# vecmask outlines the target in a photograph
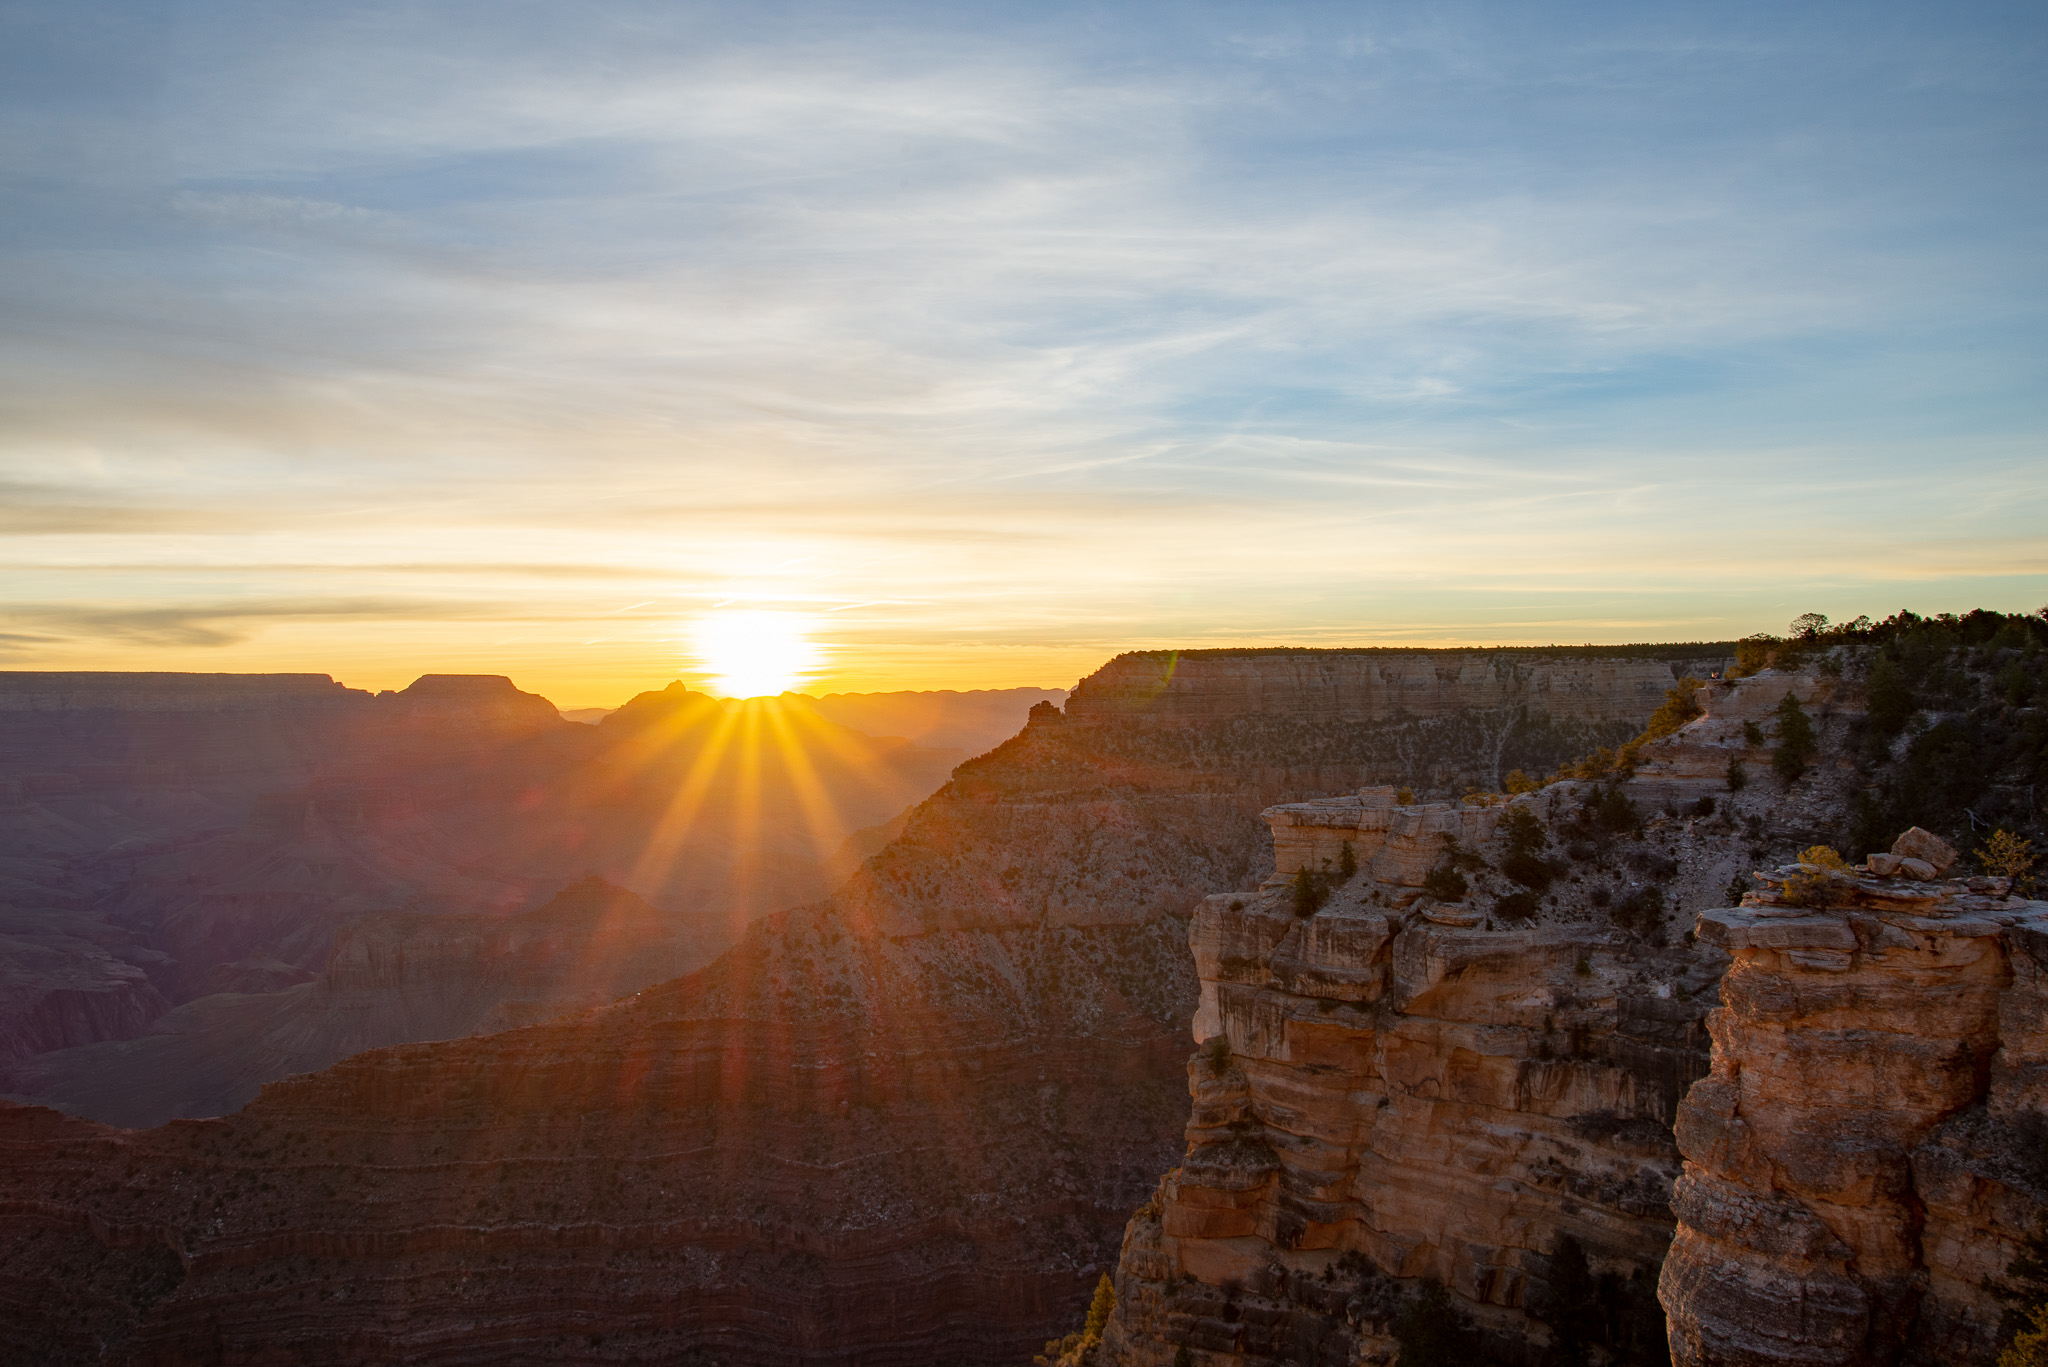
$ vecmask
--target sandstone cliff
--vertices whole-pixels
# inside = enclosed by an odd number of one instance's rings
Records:
[[[1724,647],[1714,646],[1687,652],[1655,647],[1577,652],[1528,650],[1272,649],[1129,653],[1118,657],[1079,685],[1065,711],[1082,722],[1137,715],[1153,726],[1225,721],[1254,716],[1270,720],[1303,717],[1324,725],[1444,716],[1463,712],[1528,709],[1561,721],[1609,721],[1622,709],[1648,716],[1673,682],[1669,663],[1680,660],[1703,675],[1732,662]]]
[[[2001,1274],[2048,1204],[2038,1121],[2048,1103],[2043,1081],[2043,952],[2048,949],[2048,904],[2007,897],[2003,878],[1932,884],[1873,858],[1891,876],[1859,877],[1791,867],[1780,875],[1807,884],[1796,906],[1774,889],[1700,919],[1699,936],[1734,956],[1712,1019],[1713,1072],[1685,1097],[1676,1133],[1687,1162],[1674,1202],[1681,1223],[1662,1277],[1675,1360],[1683,1367],[1974,1362],[1989,1358],[2001,1312],[1982,1284]]]
[[[1998,1317],[1982,1282],[2001,1271],[2042,1210],[2040,939],[2033,917],[1989,884],[1935,889],[1902,857],[1874,854],[1848,914],[1723,909],[1753,885],[1746,872],[1824,840],[1861,853],[1888,812],[1981,821],[1963,802],[2030,823],[2024,797],[2043,762],[2037,623],[1979,614],[1932,624],[1902,616],[1875,647],[1802,645],[1807,668],[1711,682],[1691,700],[1701,714],[1600,783],[1559,783],[1503,806],[1403,805],[1387,790],[1268,809],[1277,871],[1258,894],[1207,899],[1190,931],[1201,983],[1186,1156],[1129,1224],[1097,1362],[1208,1367],[1245,1362],[1388,1362],[1405,1339],[1435,1361],[1662,1363],[1665,1326],[1649,1296],[1678,1219],[1687,1222],[1662,1277],[1680,1358],[1701,1364],[1969,1362],[1988,1350]],[[1780,755],[1787,696],[1814,729],[1813,753],[1788,767]],[[1161,661],[1125,665],[1126,693],[1172,689]],[[1908,727],[1916,703],[1950,708],[1945,718]]]
[[[1493,929],[1465,905],[1434,902],[1420,887],[1454,834],[1468,850],[1484,846],[1501,811],[1394,806],[1391,791],[1269,810],[1283,869],[1328,866],[1338,836],[1353,842],[1361,872],[1305,917],[1285,883],[1253,896],[1207,898],[1190,931],[1203,996],[1193,1030],[1207,1045],[1187,1067],[1194,1104],[1185,1159],[1127,1231],[1105,1351],[1112,1363],[1167,1364],[1187,1348],[1211,1361],[1347,1363],[1388,1358],[1399,1300],[1385,1279],[1437,1278],[1461,1298],[1493,1356],[1516,1362],[1552,1311],[1551,1255],[1564,1234],[1578,1240],[1601,1270],[1633,1277],[1631,1315],[1654,1322],[1648,1283],[1670,1235],[1669,1193],[1679,1162],[1669,1131],[1683,1089],[1706,1070],[1705,1017],[1716,964],[1685,945],[1659,947],[1611,929],[1565,923]]]

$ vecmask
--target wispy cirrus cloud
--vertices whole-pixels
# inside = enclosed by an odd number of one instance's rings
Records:
[[[2044,191],[2027,170],[2044,91],[2036,26],[1909,5],[1863,28],[1800,11],[1690,13],[1538,6],[975,8],[612,4],[579,7],[344,4],[307,12],[233,3],[20,8],[0,116],[0,181],[15,206],[0,254],[0,546],[13,596],[61,638],[251,661],[330,647],[338,669],[380,620],[399,644],[604,611],[582,585],[628,583],[685,613],[723,593],[897,606],[836,627],[880,660],[889,642],[1157,636],[1508,631],[1492,604],[1512,598],[1525,632],[1598,622],[1775,626],[1787,590],[1866,610],[1897,591],[2041,598],[2043,269],[2030,235]],[[361,615],[316,611],[339,580],[404,579],[422,578]],[[566,645],[548,670],[589,677]]]

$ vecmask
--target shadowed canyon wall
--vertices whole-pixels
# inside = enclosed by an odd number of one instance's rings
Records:
[[[752,916],[824,894],[833,853],[855,832],[894,817],[939,786],[960,755],[863,735],[791,706],[728,707],[679,686],[640,696],[593,727],[565,722],[548,702],[495,677],[426,676],[403,691],[372,696],[320,676],[49,675],[0,673],[0,1055],[0,1091],[51,1099],[122,1124],[217,1113],[249,1099],[258,1083],[377,1044],[466,1017],[352,996],[360,1023],[309,1026],[308,997],[340,943],[377,935],[408,939],[416,959],[478,942],[470,917],[518,917],[593,873],[646,899],[661,915],[631,919],[638,950],[614,944],[602,952],[633,967],[623,991],[705,964]],[[476,965],[507,1001],[569,1004],[554,986],[518,987],[523,968]],[[469,1029],[505,1016],[468,1012]]]
[[[1631,685],[1561,721],[1487,686],[1427,717],[1393,704],[1319,727],[1315,707],[1268,691],[1278,727],[1242,711],[1190,723],[1137,712],[1075,721],[1043,707],[1020,736],[957,772],[830,901],[762,919],[715,965],[574,1020],[473,1039],[383,1049],[277,1084],[237,1115],[137,1132],[111,1131],[30,1107],[2,1111],[8,1153],[0,1172],[0,1334],[49,1361],[794,1362],[906,1364],[1020,1359],[1066,1319],[1114,1254],[1120,1228],[1183,1142],[1185,1031],[1198,994],[1186,948],[1188,911],[1216,889],[1254,890],[1272,867],[1261,809],[1384,780],[1456,788],[1502,761],[1541,768],[1639,728],[1661,694]],[[1629,666],[1630,679],[1672,678],[1668,661]],[[1206,659],[1182,655],[1176,678],[1200,676]],[[1547,666],[1532,655],[1515,666],[1539,682]]]

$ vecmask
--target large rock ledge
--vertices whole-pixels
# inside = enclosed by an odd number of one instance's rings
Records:
[[[1703,914],[1697,934],[1732,954],[1719,1009],[1707,1021],[1714,1042],[1712,1074],[1692,1088],[1679,1109],[1676,1136],[1686,1161],[1674,1202],[1680,1223],[1659,1286],[1679,1367],[1761,1367],[1765,1364],[1955,1363],[1980,1360],[1995,1343],[2000,1309],[1981,1284],[2004,1271],[2046,1198],[2034,1126],[2048,1098],[2048,1019],[2044,1019],[2041,970],[2048,959],[2048,907],[1951,884],[1909,912],[1870,906],[1812,909],[1764,903]],[[1866,879],[1837,878],[1843,894],[1867,903]]]
[[[1571,1234],[1603,1270],[1652,1276],[1674,1227],[1669,1202],[1680,1161],[1669,1128],[1685,1088],[1708,1067],[1704,1019],[1711,1005],[1712,950],[1652,949],[1583,925],[1484,930],[1449,924],[1416,886],[1448,834],[1475,841],[1489,835],[1498,811],[1393,805],[1391,789],[1269,809],[1279,872],[1259,894],[1208,897],[1189,929],[1202,995],[1193,1033],[1206,1044],[1188,1066],[1193,1104],[1186,1159],[1129,1227],[1118,1273],[1119,1305],[1102,1342],[1110,1363],[1164,1367],[1186,1349],[1205,1363],[1382,1362],[1393,1345],[1374,1279],[1436,1277],[1463,1301],[1500,1354],[1513,1359],[1544,1334],[1536,1321],[1558,1237]],[[1322,864],[1349,842],[1362,872],[1312,916],[1296,916],[1283,875]]]

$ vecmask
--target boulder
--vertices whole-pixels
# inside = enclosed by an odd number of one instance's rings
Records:
[[[1892,845],[1891,853],[1909,858],[1922,860],[1932,866],[1936,875],[1948,869],[1959,857],[1958,851],[1939,837],[1915,825],[1899,836]]]

